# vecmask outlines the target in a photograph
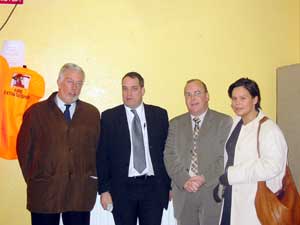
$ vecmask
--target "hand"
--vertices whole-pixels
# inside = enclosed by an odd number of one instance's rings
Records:
[[[184,185],[184,189],[188,192],[194,192],[198,191],[199,185],[195,182],[194,182],[189,179]]]
[[[104,210],[106,210],[108,205],[108,204],[112,204],[112,198],[110,193],[109,192],[105,192],[101,194],[100,198],[100,202]]]
[[[225,186],[229,186],[228,175],[226,171],[224,174],[219,177],[219,183]]]
[[[190,178],[191,181],[195,182],[199,185],[199,189],[205,182],[205,177],[202,175],[198,175],[200,176],[194,176]]]
[[[197,192],[200,188],[205,182],[205,177],[202,175],[198,176],[194,176],[190,178],[186,182],[184,185],[184,189],[189,192]]]
[[[225,185],[224,187],[222,184],[218,184],[213,190],[213,196],[214,200],[218,203],[221,202],[224,196]]]
[[[173,197],[172,191],[169,191],[169,201],[171,201]]]

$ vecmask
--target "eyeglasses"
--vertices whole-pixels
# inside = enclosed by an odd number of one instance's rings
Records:
[[[184,93],[185,97],[189,98],[194,96],[195,97],[200,97],[201,96],[203,92],[199,91],[197,91],[193,92],[195,93],[187,92]]]
[[[67,78],[66,81],[67,84],[73,86],[74,85],[78,88],[82,87],[83,83],[83,81],[74,81],[73,79]]]

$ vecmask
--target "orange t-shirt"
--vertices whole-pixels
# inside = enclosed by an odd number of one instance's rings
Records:
[[[39,99],[43,97],[45,90],[45,85],[43,77],[36,72],[27,68],[17,67],[6,68],[7,63],[3,61],[4,58],[0,56],[0,126],[0,157],[7,159],[17,159],[16,148],[16,139],[21,125],[24,112],[33,104],[39,101]]]

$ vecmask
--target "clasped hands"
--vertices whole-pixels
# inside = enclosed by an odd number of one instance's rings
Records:
[[[200,188],[205,182],[205,177],[202,175],[198,175],[196,176],[191,177],[185,182],[184,187],[184,189],[188,192],[197,192]]]

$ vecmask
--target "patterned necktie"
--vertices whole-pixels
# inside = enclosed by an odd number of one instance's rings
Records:
[[[194,127],[193,136],[193,145],[191,153],[191,164],[190,169],[193,174],[196,175],[198,174],[198,168],[197,151],[196,153],[197,145],[197,140],[199,133],[199,129],[200,129],[199,125],[201,120],[197,117],[193,118],[194,123],[195,123]]]
[[[71,105],[69,104],[65,104],[65,108],[66,106],[64,113],[65,120],[68,122],[72,121],[71,120],[70,110],[69,109]]]
[[[133,160],[134,168],[140,173],[142,173],[146,167],[145,150],[143,136],[143,134],[140,119],[135,109],[131,110],[131,111],[134,115],[133,121],[132,122],[132,126],[131,130],[132,134],[132,138],[133,156]]]

